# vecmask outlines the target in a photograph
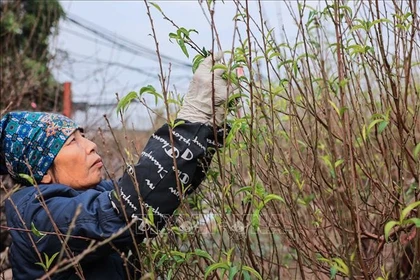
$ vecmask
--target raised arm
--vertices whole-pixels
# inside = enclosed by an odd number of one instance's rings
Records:
[[[195,73],[187,94],[184,99],[184,103],[180,110],[176,124],[172,129],[168,125],[164,125],[153,134],[142,153],[139,162],[133,166],[129,166],[118,183],[118,189],[109,195],[113,206],[121,217],[128,220],[138,219],[137,228],[137,233],[144,234],[153,234],[150,230],[142,232],[146,229],[150,229],[144,218],[148,216],[148,212],[152,210],[153,216],[154,229],[160,229],[165,225],[167,218],[171,216],[180,204],[181,197],[195,189],[205,177],[205,173],[212,157],[216,143],[223,144],[223,137],[228,132],[218,127],[215,136],[213,124],[216,119],[216,126],[220,126],[224,120],[224,111],[223,106],[230,92],[227,83],[222,77],[222,70],[211,71],[213,58],[208,56],[202,63]],[[212,100],[216,101],[214,105],[215,113],[213,114]],[[218,61],[222,55],[220,54],[213,59]],[[173,162],[175,157],[176,167]],[[173,141],[171,142],[171,132]]]

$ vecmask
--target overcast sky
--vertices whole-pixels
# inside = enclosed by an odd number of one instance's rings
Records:
[[[61,1],[62,6],[68,15],[84,25],[111,35],[115,42],[111,43],[104,41],[101,37],[90,32],[74,23],[66,21],[61,22],[59,28],[59,35],[53,44],[55,50],[68,53],[68,59],[64,61],[58,60],[56,66],[55,75],[60,82],[68,81],[72,82],[73,100],[77,102],[83,101],[91,104],[106,103],[115,103],[115,92],[122,96],[131,91],[137,91],[143,86],[152,84],[159,90],[157,75],[159,73],[156,55],[140,52],[135,54],[124,49],[119,43],[127,45],[123,38],[138,44],[135,48],[144,47],[153,51],[156,50],[154,40],[150,35],[152,31],[144,2],[140,1]],[[198,1],[154,1],[160,6],[164,13],[178,25],[187,29],[195,29],[200,33],[192,35],[192,39],[201,47],[210,48],[212,39],[210,26]],[[190,59],[184,55],[178,45],[169,41],[168,33],[177,31],[173,25],[165,20],[155,8],[151,7],[155,30],[158,36],[160,51],[169,57],[187,64],[192,63],[192,59],[196,53],[190,49]],[[268,20],[270,27],[276,27],[278,37],[282,33],[281,29],[284,25],[289,37],[296,34],[296,28],[289,11],[283,2],[277,1],[262,1],[264,19]],[[236,8],[233,2],[227,0],[224,4],[218,1],[215,10],[215,20],[223,49],[231,49],[234,23],[233,18],[236,13]],[[176,88],[179,93],[185,93],[192,74],[191,68],[173,63],[171,74],[171,89]],[[76,113],[75,118],[80,122],[91,121],[100,117],[106,112],[116,125],[115,108],[93,108],[86,114]],[[127,115],[130,121],[136,123],[136,128],[150,128],[150,122],[143,118],[147,116],[145,108],[139,105],[131,108]],[[259,11],[257,1],[249,1],[251,13],[258,19]],[[318,1],[312,1],[313,6],[318,5]]]

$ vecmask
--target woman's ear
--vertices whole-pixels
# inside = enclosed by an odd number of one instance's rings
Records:
[[[49,184],[53,183],[53,178],[49,169],[46,174],[43,177],[41,181],[42,184]]]

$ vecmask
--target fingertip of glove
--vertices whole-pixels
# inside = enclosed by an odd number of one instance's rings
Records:
[[[214,60],[217,61],[221,60],[223,58],[224,54],[224,52],[222,51],[218,51],[214,56]]]
[[[213,56],[215,62],[218,61],[219,61],[223,58],[224,54],[222,51],[218,51],[220,52],[215,53]],[[206,57],[204,61],[203,60],[203,64],[211,66],[210,65],[212,64],[212,60],[213,60],[211,55],[207,57]]]

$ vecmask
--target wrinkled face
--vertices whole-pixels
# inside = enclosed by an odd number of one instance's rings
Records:
[[[67,140],[54,160],[54,167],[47,172],[52,178],[52,183],[58,183],[67,185],[74,189],[85,189],[94,187],[101,181],[101,169],[103,165],[101,157],[96,152],[97,148],[96,144],[84,137],[84,135],[77,129]]]

